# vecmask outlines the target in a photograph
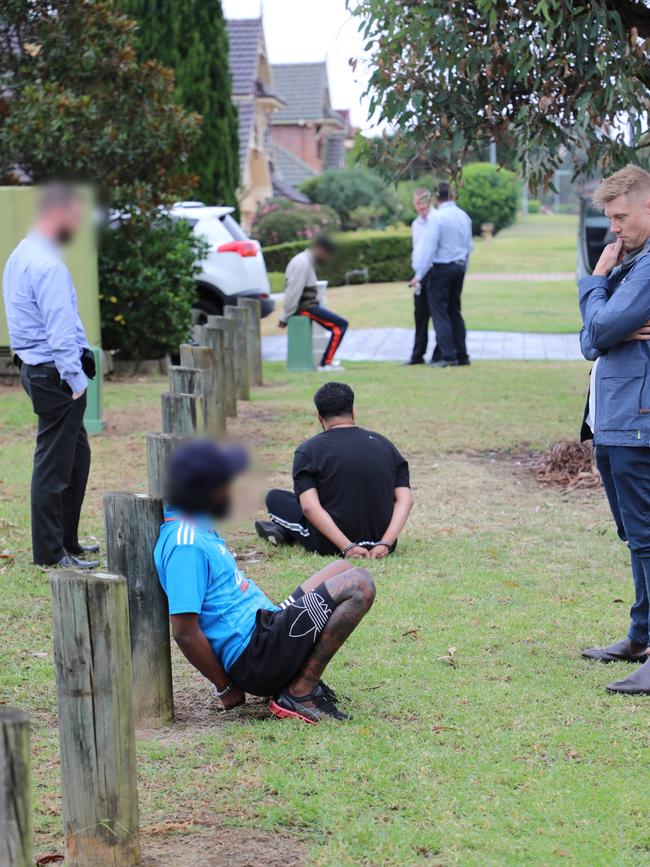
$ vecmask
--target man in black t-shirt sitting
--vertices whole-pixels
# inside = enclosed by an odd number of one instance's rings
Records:
[[[356,426],[354,412],[354,393],[348,385],[329,381],[317,391],[314,397],[318,418],[323,431],[300,445],[295,453],[293,467],[294,493],[273,489],[265,498],[271,521],[257,521],[255,525],[258,535],[276,544],[300,543],[306,550],[324,555],[340,554],[345,557],[381,558],[394,551],[399,534],[407,521],[413,502],[409,481],[408,463],[386,437]]]

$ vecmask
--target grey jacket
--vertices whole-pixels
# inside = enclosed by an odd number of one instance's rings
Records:
[[[626,341],[627,337],[650,319],[650,238],[637,253],[629,256],[606,277],[588,276],[579,281],[579,303],[584,326],[580,336],[582,352],[589,361],[600,358],[595,377],[596,394],[594,440],[599,445],[650,447],[650,341]]]

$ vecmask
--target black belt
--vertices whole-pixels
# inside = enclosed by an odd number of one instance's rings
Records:
[[[447,265],[456,265],[465,269],[466,265],[465,261],[461,260],[456,260],[451,262],[433,262],[432,267]]]
[[[29,364],[21,361],[26,367],[35,368],[56,368],[56,364],[52,361],[53,362],[45,362],[37,364]]]

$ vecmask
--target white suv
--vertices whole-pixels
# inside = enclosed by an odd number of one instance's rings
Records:
[[[242,296],[258,298],[261,302],[261,316],[268,316],[275,308],[275,303],[270,296],[270,288],[264,259],[259,243],[250,239],[232,216],[234,207],[207,206],[200,202],[177,202],[168,213],[172,219],[185,220],[192,226],[194,233],[208,242],[210,250],[202,263],[202,272],[196,276],[198,297],[194,307],[206,314],[222,314],[224,305],[236,304],[236,299]]]

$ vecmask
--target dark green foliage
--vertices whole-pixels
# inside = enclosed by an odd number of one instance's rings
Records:
[[[341,285],[345,283],[345,273],[359,268],[368,267],[369,282],[385,282],[408,280],[412,277],[411,258],[411,234],[407,231],[357,232],[337,236],[337,252],[330,264],[318,268],[319,279],[328,279],[331,285]],[[284,272],[289,261],[294,255],[304,249],[309,243],[304,241],[281,244],[265,248],[264,255],[268,271]]]
[[[341,219],[343,228],[347,230],[357,228],[359,224],[355,221],[353,212],[360,207],[372,207],[375,211],[378,220],[383,226],[399,220],[399,204],[393,192],[387,186],[385,181],[376,173],[361,166],[338,169],[330,169],[318,176],[309,179],[301,184],[301,189],[313,202],[327,205],[335,210]]]
[[[253,236],[264,246],[299,240],[309,240],[319,233],[330,233],[340,229],[341,223],[337,213],[331,208],[321,204],[309,205],[302,204],[281,198],[273,198],[259,209],[253,225]]]
[[[166,199],[186,194],[190,188],[184,162],[198,131],[199,119],[174,103],[174,83],[172,74],[155,62],[139,63],[135,57],[135,23],[116,12],[114,2],[82,0],[59,0],[52,2],[5,0],[0,13],[0,79],[11,79],[11,88],[0,90],[0,173],[5,183],[17,183],[13,170],[17,166],[36,183],[60,175],[93,183],[102,201],[109,206],[148,208]]]
[[[453,175],[459,174],[470,155],[476,156],[495,139],[500,163],[508,167],[517,164],[530,175],[532,189],[548,184],[567,156],[576,174],[610,173],[628,162],[648,162],[650,135],[643,135],[650,91],[650,6],[642,0],[590,0],[584,3],[561,0],[434,0],[407,3],[402,0],[361,0],[353,5],[373,69],[369,86],[371,110],[397,132],[386,153],[395,170],[407,172],[413,159],[423,159]],[[632,145],[628,139],[628,122],[632,130]]]
[[[472,220],[473,235],[481,234],[481,223],[493,223],[495,233],[512,224],[516,217],[518,198],[518,185],[516,175],[489,163],[472,163],[465,168],[463,174],[463,182],[458,192],[457,204],[468,213]]]
[[[176,346],[187,332],[198,249],[186,226],[159,222],[152,228],[160,204],[187,195],[192,188],[185,161],[198,132],[200,117],[185,110],[176,102],[173,73],[154,61],[137,61],[135,23],[116,10],[116,4],[107,0],[5,0],[0,13],[0,47],[7,50],[0,51],[0,74],[11,79],[11,89],[0,93],[0,171],[6,183],[17,183],[13,167],[18,167],[38,183],[60,175],[93,183],[102,204],[132,215],[119,230],[104,232],[100,240],[99,259],[103,345],[118,350],[125,359],[159,356]]]
[[[205,245],[195,236],[187,223],[163,218],[151,224],[148,219],[134,217],[105,232],[100,260],[101,311],[103,344],[106,349],[119,350],[119,358],[137,360],[160,357],[177,349],[187,336],[190,318],[190,309],[196,295],[194,277],[199,269],[195,263],[205,254]]]
[[[198,177],[196,195],[209,204],[235,204],[239,176],[238,133],[237,112],[231,100],[231,83],[228,62],[228,38],[220,0],[122,0],[123,5],[130,16],[139,22],[140,53],[144,58],[157,60],[174,71],[176,82],[176,97],[179,104],[202,115],[201,136],[191,152],[187,168]]]

